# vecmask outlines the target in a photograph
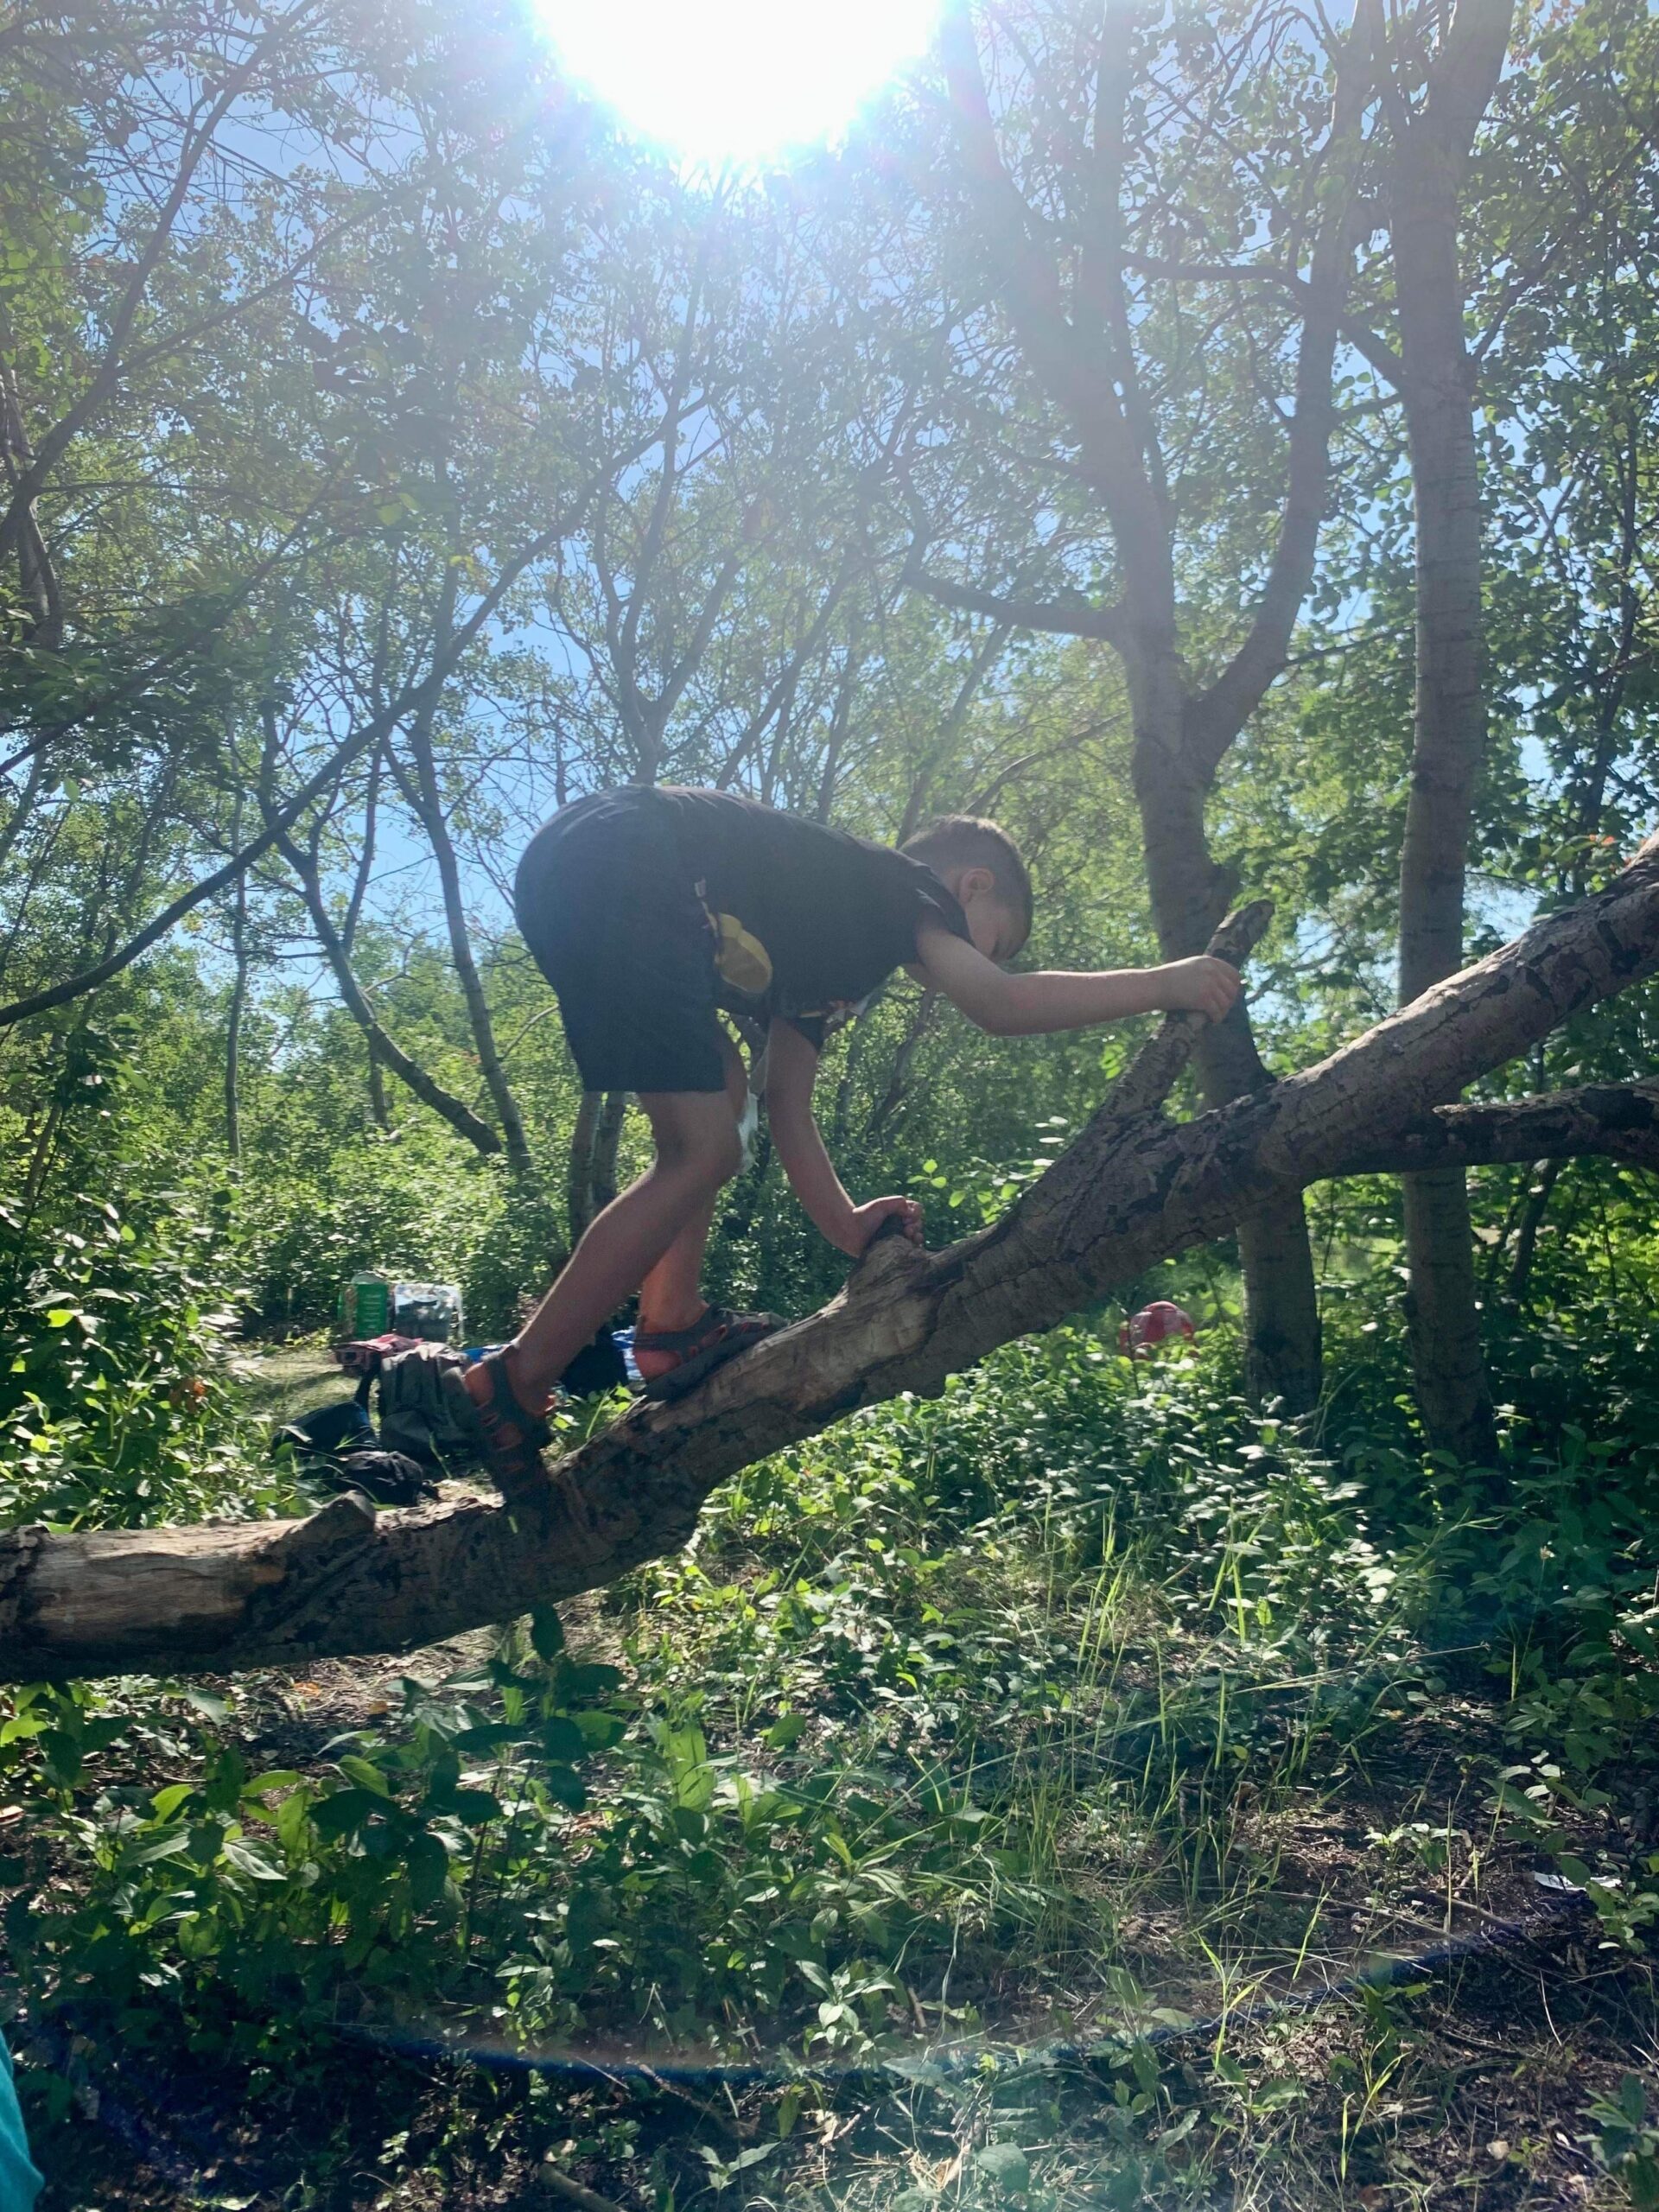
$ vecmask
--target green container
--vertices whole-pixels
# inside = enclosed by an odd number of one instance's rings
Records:
[[[340,1300],[341,1333],[348,1341],[384,1335],[391,1326],[391,1284],[388,1277],[367,1272],[355,1276],[342,1290]]]

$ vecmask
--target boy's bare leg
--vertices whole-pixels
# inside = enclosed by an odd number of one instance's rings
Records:
[[[644,1282],[672,1245],[689,1231],[705,1239],[719,1190],[737,1172],[741,1153],[731,1103],[726,1093],[645,1094],[639,1102],[652,1126],[657,1156],[651,1168],[593,1220],[550,1292],[506,1351],[508,1374],[514,1395],[527,1409],[543,1406],[559,1376],[617,1306]],[[489,1394],[486,1379],[473,1370],[467,1383],[480,1402]]]
[[[639,1285],[639,1332],[677,1332],[693,1325],[707,1308],[699,1287],[703,1258],[719,1193],[715,1190],[698,1213],[693,1216]],[[734,1123],[741,1119],[747,1095],[747,1077],[742,1060],[729,1039],[722,1038],[728,1098]],[[634,1358],[646,1381],[673,1366],[676,1358],[671,1353],[639,1353],[637,1347]]]

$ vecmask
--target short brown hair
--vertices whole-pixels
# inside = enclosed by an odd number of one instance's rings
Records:
[[[935,819],[903,842],[902,852],[942,875],[950,870],[981,867],[991,870],[998,897],[1020,918],[1024,935],[1029,937],[1033,914],[1033,895],[1027,865],[1014,841],[994,821],[966,815],[948,815]]]

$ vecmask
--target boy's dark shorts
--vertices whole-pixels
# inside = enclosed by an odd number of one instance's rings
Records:
[[[716,1013],[714,934],[664,813],[648,788],[632,787],[593,795],[564,808],[537,833],[520,861],[514,890],[515,918],[525,944],[559,999],[563,1024],[585,1090],[645,1092],[718,1092],[726,1085],[721,1029]]]

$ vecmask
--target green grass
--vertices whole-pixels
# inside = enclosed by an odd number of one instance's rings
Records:
[[[97,1701],[36,1700],[4,1756],[31,1823],[35,1911],[21,1960],[37,2002],[103,2005],[111,2031],[242,2071],[262,2144],[304,2145],[305,2202],[351,2202],[368,2128],[397,2139],[379,2202],[419,2202],[435,2160],[442,2203],[489,2202],[478,2145],[495,2142],[497,2183],[545,2151],[630,2208],[725,2203],[930,2207],[1508,2202],[1582,2183],[1612,2204],[1641,2185],[1643,2128],[1620,2083],[1656,2031],[1644,1955],[1659,1864],[1630,1818],[1659,1738],[1633,1589],[1650,1569],[1606,1451],[1522,1488],[1505,1516],[1442,1476],[1409,1525],[1375,1526],[1344,1471],[1247,1410],[1193,1357],[1135,1376],[1080,1328],[1001,1353],[939,1400],[880,1408],[739,1478],[712,1502],[694,1547],[612,1589],[573,1657],[545,1618],[448,1685],[408,1684],[403,1710],[344,1712],[338,1683],[323,1726],[281,1677],[245,1681],[223,1716],[142,1683]],[[342,2017],[534,2054],[762,2065],[771,2082],[735,2094],[641,2086],[377,2081],[372,2117],[345,2113],[331,2024]],[[1439,1984],[1254,2018],[1252,2009],[1534,1906],[1536,1867],[1577,1868],[1597,1908],[1578,1942],[1596,1972],[1551,1990],[1543,2026],[1532,1981],[1497,1963]],[[272,1416],[316,1380],[298,1361],[261,1383]]]

